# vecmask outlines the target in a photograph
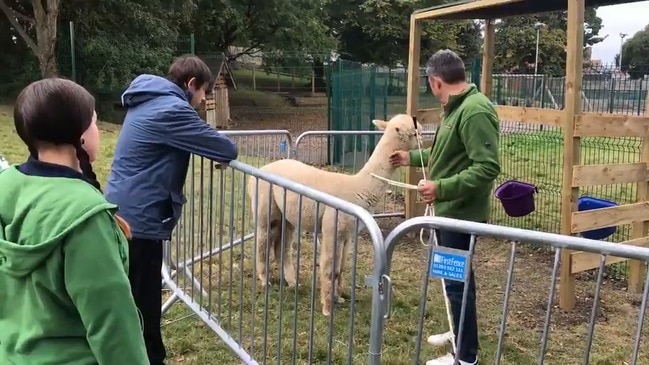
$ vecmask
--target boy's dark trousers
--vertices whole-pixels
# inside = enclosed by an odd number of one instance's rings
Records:
[[[166,352],[163,342],[161,332],[162,281],[161,271],[163,256],[163,241],[132,238],[129,243],[129,279],[133,296],[136,304],[141,313],[144,324],[143,332],[150,365],[163,365],[166,357]]]
[[[466,362],[471,363],[475,362],[478,355],[478,330],[476,306],[476,292],[473,268],[471,268],[465,314],[462,332],[462,342],[459,348],[459,359]],[[446,293],[449,300],[452,313],[454,333],[457,342],[464,287],[464,283],[450,280],[445,280]],[[467,234],[443,230],[436,230],[438,243],[441,246],[468,251],[470,247],[470,243],[471,235]]]

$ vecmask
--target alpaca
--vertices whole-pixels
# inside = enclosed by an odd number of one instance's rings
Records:
[[[321,204],[316,217],[316,201],[302,197],[301,216],[298,214],[299,194],[286,191],[286,204],[284,205],[285,189],[274,185],[270,196],[270,184],[251,176],[248,183],[248,193],[257,230],[256,253],[257,275],[263,286],[268,285],[269,279],[266,275],[266,252],[272,248],[275,260],[278,264],[284,250],[284,264],[282,269],[288,286],[293,288],[296,284],[296,271],[292,256],[292,241],[300,217],[300,225],[305,231],[313,232],[316,226],[322,235],[321,244],[319,261],[320,295],[323,315],[329,316],[332,309],[332,299],[342,304],[342,278],[343,264],[354,236],[359,233],[356,229],[356,219],[340,211],[336,222],[336,209]],[[351,175],[321,170],[293,159],[286,159],[275,161],[264,166],[260,169],[277,175],[345,200],[371,211],[384,195],[387,183],[372,176],[372,174],[389,179],[397,169],[389,164],[389,155],[398,150],[410,150],[418,147],[416,126],[422,128],[410,115],[400,114],[393,117],[390,121],[374,120],[373,124],[384,133],[366,164],[358,173]],[[285,233],[286,244],[282,248],[282,227],[284,223],[286,228]],[[343,246],[334,248],[335,242],[341,242]],[[332,283],[332,269],[334,279]]]

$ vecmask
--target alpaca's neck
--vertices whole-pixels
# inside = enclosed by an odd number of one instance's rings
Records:
[[[361,170],[355,175],[360,176],[369,176],[371,173],[385,178],[390,178],[396,170],[396,168],[392,166],[389,161],[389,156],[398,149],[388,143],[382,143],[380,140],[377,146],[368,160]],[[373,178],[377,180],[379,179]]]
[[[384,197],[386,188],[388,183],[371,175],[373,174],[385,178],[390,179],[396,170],[396,168],[391,166],[389,159],[390,154],[398,149],[388,143],[382,143],[380,141],[370,158],[360,171],[354,175],[355,195],[356,201],[355,203],[365,208],[370,210],[378,204]]]

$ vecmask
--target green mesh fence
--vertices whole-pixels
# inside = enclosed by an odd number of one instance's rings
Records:
[[[561,195],[563,160],[563,134],[561,128],[548,125],[531,125],[501,119],[501,139],[500,148],[502,171],[497,181],[497,186],[510,179],[534,184],[538,189],[535,199],[536,211],[528,216],[513,218],[506,215],[499,201],[494,197],[492,220],[496,224],[535,230],[559,233],[561,218]],[[376,116],[387,117],[391,114],[405,112],[406,103],[407,71],[403,68],[393,69],[361,65],[346,61],[339,61],[328,68],[332,86],[330,90],[330,129],[337,130],[366,129],[371,127],[369,121]],[[648,88],[648,78],[634,79],[612,66],[590,66],[584,69],[582,104],[584,111],[633,115],[642,115],[646,109],[645,101]],[[492,95],[495,104],[546,108],[551,109],[563,109],[565,78],[547,76],[496,74],[493,81]],[[581,164],[631,163],[639,161],[641,140],[634,138],[581,138]],[[583,188],[580,195],[604,199],[621,205],[635,202],[635,184],[617,184]],[[429,108],[439,106],[426,87],[425,76],[422,68],[419,95],[419,108]],[[619,242],[630,238],[631,225],[618,226],[616,233],[605,240]],[[479,63],[467,64],[467,79],[479,85]],[[626,276],[627,264],[612,265],[609,272],[613,278]],[[333,149],[333,162],[339,161],[336,153],[343,153]]]

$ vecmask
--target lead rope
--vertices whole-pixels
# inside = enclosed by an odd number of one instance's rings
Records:
[[[452,316],[446,290],[445,280],[441,279],[446,312],[449,331],[443,334],[433,335],[429,337],[427,342],[434,346],[443,346],[446,342],[450,342],[452,346],[453,354],[456,354],[456,348]],[[374,177],[384,181],[391,185],[417,191],[417,185],[408,184],[392,180],[374,174],[370,174]],[[413,120],[418,148],[421,152],[422,148],[422,136],[421,132],[417,126],[417,117],[413,116]],[[424,163],[422,154],[419,153],[422,173],[422,178],[418,185],[424,184],[427,180],[426,166]],[[424,212],[424,216],[435,216],[434,204],[428,203]],[[419,233],[420,243],[426,247],[429,247],[424,238],[425,228],[422,228]],[[433,229],[429,229],[429,237],[432,237],[433,245],[438,246],[437,236]],[[429,166],[431,157],[433,156],[429,156]]]

